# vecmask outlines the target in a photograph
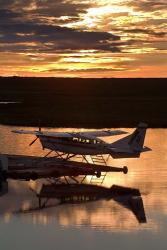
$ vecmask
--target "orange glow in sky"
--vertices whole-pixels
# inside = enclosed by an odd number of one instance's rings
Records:
[[[167,14],[166,12],[167,4],[166,0],[114,0],[76,1],[62,0],[57,1],[49,0],[32,0],[28,1],[24,0],[19,1],[13,0],[2,0],[0,3],[0,24],[0,75],[5,76],[10,76],[14,75],[23,76],[43,76],[66,77],[167,77]]]

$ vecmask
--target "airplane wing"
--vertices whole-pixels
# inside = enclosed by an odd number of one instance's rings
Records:
[[[134,215],[139,223],[146,223],[147,221],[144,207],[143,200],[141,196],[137,196],[129,195],[131,196],[123,197],[117,197],[113,199],[118,203],[131,211]]]
[[[123,187],[115,185],[114,184],[111,188],[112,191],[113,189],[113,195],[114,193],[118,194],[112,198],[121,205],[130,210],[135,216],[139,223],[145,223],[147,222],[145,213],[144,206],[140,191],[139,189],[131,188],[127,187]]]
[[[35,131],[25,130],[12,130],[13,133],[22,134],[27,134],[38,135],[39,131]]]
[[[43,136],[54,137],[73,137],[72,133],[73,134],[74,133],[60,132],[55,132],[39,131],[23,130],[12,130],[13,133],[22,134],[27,134],[39,136]]]
[[[120,130],[104,130],[100,131],[96,130],[98,131],[93,131],[79,132],[78,134],[82,136],[89,137],[98,137],[113,136],[118,135],[127,134],[127,132]]]
[[[22,134],[28,134],[32,135],[41,136],[56,137],[75,137],[90,138],[92,139],[97,137],[112,136],[117,135],[126,134],[127,132],[119,130],[112,130],[94,131],[76,132],[54,132],[40,131],[22,130],[12,130],[13,133]]]

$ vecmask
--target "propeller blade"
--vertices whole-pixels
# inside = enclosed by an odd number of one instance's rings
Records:
[[[28,145],[31,146],[32,145],[37,141],[38,137],[37,137]]]

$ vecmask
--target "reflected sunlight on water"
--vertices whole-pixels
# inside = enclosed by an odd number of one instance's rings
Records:
[[[147,230],[154,232],[158,232],[167,226],[167,201],[166,197],[167,179],[167,171],[166,167],[167,159],[166,153],[167,147],[165,140],[167,136],[167,129],[149,129],[146,138],[145,145],[153,149],[152,151],[141,154],[140,159],[109,159],[109,165],[118,166],[122,166],[127,165],[129,170],[128,174],[116,173],[108,174],[104,182],[105,186],[109,187],[114,184],[141,189],[147,220],[147,224],[139,224],[131,211],[112,200],[106,201],[104,200],[79,204],[73,204],[59,205],[39,211],[33,211],[30,213],[19,213],[20,209],[26,209],[30,207],[37,206],[38,202],[34,194],[28,187],[37,188],[38,181],[29,183],[16,181],[9,181],[9,193],[0,199],[0,212],[4,223],[10,223],[13,217],[17,215],[19,219],[29,223],[45,225],[54,224],[58,227],[67,228],[73,227],[77,228],[88,227],[99,231],[118,232],[125,232]],[[29,135],[20,136],[9,132],[16,127],[0,126],[0,143],[1,153],[36,155],[43,156],[45,153],[38,142],[31,147],[28,146],[34,137]],[[107,141],[113,141],[122,136],[104,138]],[[55,131],[62,131],[62,129],[55,129]],[[130,132],[134,129],[125,129]],[[63,129],[64,132],[70,129]]]

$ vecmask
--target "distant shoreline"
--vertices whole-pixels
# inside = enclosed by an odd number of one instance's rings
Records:
[[[99,79],[79,78],[44,78],[0,77],[0,102],[10,102],[10,104],[0,105],[0,124],[6,125],[25,126],[39,126],[39,120],[42,127],[60,127],[83,128],[107,128],[130,127],[135,127],[140,121],[148,123],[148,126],[154,128],[167,128],[167,78],[110,78]]]

